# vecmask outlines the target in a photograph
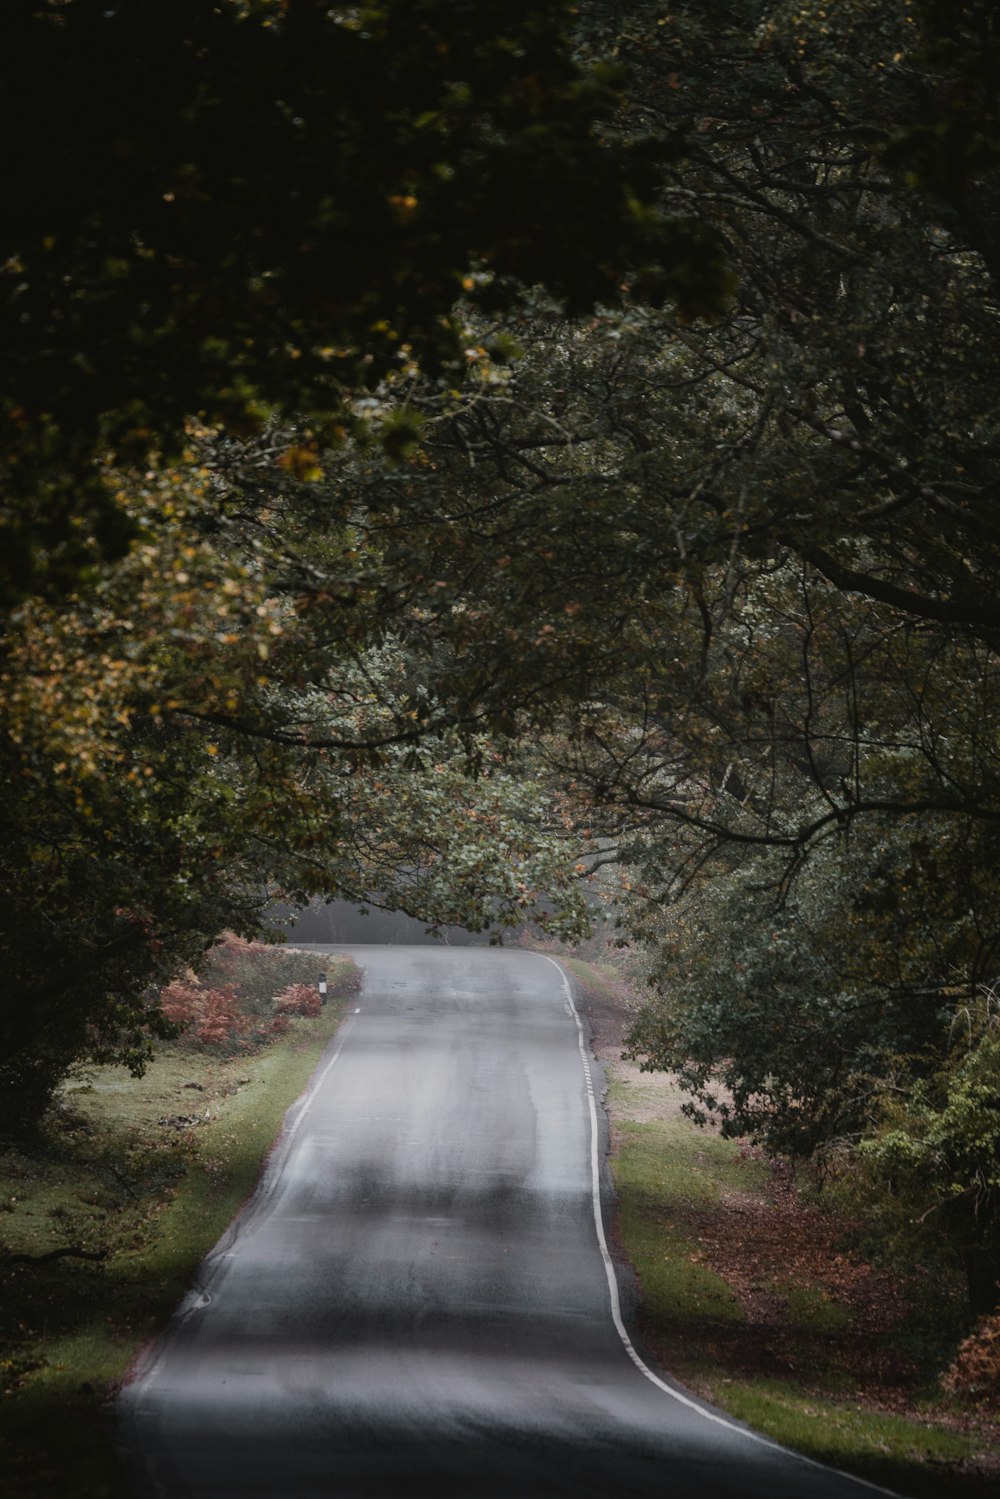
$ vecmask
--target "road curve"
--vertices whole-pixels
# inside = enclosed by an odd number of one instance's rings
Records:
[[[364,973],[364,989],[299,1104],[290,1112],[279,1147],[257,1194],[204,1264],[196,1287],[119,1401],[121,1448],[136,1499],[632,1499],[859,1499],[879,1490],[804,1461],[747,1432],[645,1371],[622,1337],[596,1215],[597,1117],[569,988],[557,964],[537,954],[480,948],[349,947]]]

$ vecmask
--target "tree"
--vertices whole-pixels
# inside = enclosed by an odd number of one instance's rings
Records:
[[[385,3],[334,11],[314,0],[218,4],[22,0],[0,20],[0,118],[21,147],[11,160],[0,241],[1,425],[7,462],[0,501],[3,709],[7,899],[5,954],[13,999],[4,1022],[6,1120],[36,1115],[68,1060],[83,1050],[140,1064],[156,1014],[148,986],[204,948],[221,926],[252,930],[267,887],[418,903],[427,920],[503,921],[535,907],[538,879],[561,883],[543,833],[527,848],[522,826],[538,813],[538,795],[497,772],[474,783],[462,767],[485,758],[473,710],[427,709],[401,650],[400,621],[413,628],[427,583],[389,558],[356,558],[342,499],[328,515],[300,502],[320,450],[369,429],[355,396],[417,362],[437,380],[462,377],[456,299],[500,309],[538,280],[570,309],[613,298],[626,271],[656,296],[680,295],[693,310],[719,301],[720,260],[698,226],[664,220],[648,200],[664,145],[609,129],[617,95],[613,68],[575,63],[560,30],[568,6]],[[220,465],[199,469],[187,447],[221,422],[235,432],[267,431],[274,412],[292,413],[300,425],[269,458],[270,503],[237,511]],[[300,629],[295,592],[333,560],[338,580]],[[383,428],[386,453],[397,457],[413,435],[404,415]],[[511,851],[513,870],[467,851],[490,837]],[[411,773],[418,740],[436,769],[420,788]],[[275,513],[284,509],[289,533],[277,548]],[[358,605],[371,602],[382,612],[359,625]]]
[[[310,486],[271,462],[274,481],[259,512],[246,493],[223,504],[220,474],[191,455],[188,467],[151,471],[137,490],[120,483],[117,500],[152,537],[59,607],[37,598],[23,603],[8,620],[0,725],[2,729],[4,902],[0,932],[9,999],[0,1018],[0,1131],[34,1123],[70,1063],[82,1056],[143,1068],[153,1036],[164,1032],[156,989],[180,967],[195,964],[223,927],[255,934],[273,897],[302,901],[316,894],[412,910],[429,923],[503,928],[537,917],[572,936],[586,921],[563,833],[548,827],[548,796],[542,788],[440,712],[424,713],[404,628],[415,604],[407,579],[380,567],[381,606],[372,613],[358,606],[372,591],[370,564],[344,526],[313,541],[310,568],[336,561],[339,606],[331,593],[316,623],[300,618],[296,556],[314,502]]]
[[[658,991],[632,1038],[653,1064],[680,1066],[699,1103],[720,1107],[727,1126],[803,1154],[862,1143],[884,1186],[906,1176],[915,1214],[931,1217],[966,1259],[973,1305],[995,1306],[1000,1269],[996,1233],[996,1071],[988,1028],[956,1045],[962,1015],[979,1015],[995,980],[997,538],[994,508],[996,254],[996,59],[992,6],[921,7],[905,14],[863,4],[840,8],[760,6],[754,47],[729,28],[706,90],[706,35],[683,7],[662,30],[661,53],[673,51],[676,89],[653,88],[657,55],[648,33],[636,62],[646,116],[693,127],[705,213],[720,230],[742,275],[738,311],[715,329],[672,329],[686,356],[675,363],[674,391],[689,418],[682,444],[650,443],[652,400],[668,383],[638,368],[630,417],[678,517],[702,628],[692,691],[646,691],[644,716],[604,712],[596,733],[576,735],[581,784],[611,787],[635,856],[633,927],[654,944]],[[683,162],[669,173],[668,195],[689,199],[692,180]],[[661,916],[671,892],[681,901],[673,917]],[[702,463],[679,474],[674,457]]]
[[[466,241],[444,261],[473,284],[451,324],[462,358],[421,343],[419,318],[390,317],[403,359],[375,341],[364,394],[320,370],[314,331],[275,363],[276,399],[302,402],[300,417],[246,438],[189,421],[187,469],[152,460],[137,474],[105,454],[102,478],[139,543],[73,598],[61,624],[43,598],[15,610],[8,635],[9,762],[22,777],[37,755],[40,805],[90,804],[88,753],[107,787],[133,765],[150,788],[150,816],[128,819],[152,844],[161,825],[176,838],[184,881],[156,885],[156,907],[186,932],[184,892],[276,888],[398,901],[432,920],[519,918],[551,881],[571,926],[581,911],[573,876],[622,865],[627,931],[650,948],[660,993],[635,1032],[651,1061],[682,1065],[704,1107],[721,1068],[734,1096],[729,1119],[795,1151],[880,1137],[891,1077],[920,1099],[947,1065],[950,1024],[995,978],[998,790],[995,278],[988,253],[989,169],[970,153],[957,206],[905,157],[927,112],[957,107],[929,62],[934,36],[917,13],[856,0],[831,19],[820,4],[629,6],[627,18],[594,0],[579,19],[576,68],[613,41],[625,72],[621,102],[586,140],[610,164],[618,139],[685,142],[649,156],[655,224],[695,220],[701,242],[724,245],[739,280],[723,313],[703,323],[657,302],[634,239],[598,267],[603,286],[631,290],[573,319],[560,299],[590,300],[557,276],[510,302],[501,253]],[[465,166],[519,158],[508,116],[495,113]],[[405,242],[433,225],[393,186]],[[11,884],[30,892],[35,845],[24,836]],[[83,689],[63,697],[46,661],[70,662]],[[392,6],[363,42],[380,46],[406,18]],[[233,368],[251,370],[268,339],[237,349]],[[261,28],[269,13],[245,10],[239,24]],[[344,347],[369,348],[346,323]],[[501,837],[513,868],[489,856]]]
[[[436,536],[424,622],[456,659],[435,677],[442,698],[496,713],[505,698],[512,732],[530,726],[567,818],[586,831],[592,869],[614,858],[627,866],[629,932],[654,948],[659,999],[641,1020],[634,1041],[655,1062],[682,1067],[704,1106],[720,1071],[733,1092],[731,1124],[802,1154],[881,1137],[892,1087],[923,1097],[948,1064],[953,1022],[996,974],[997,620],[995,277],[989,250],[989,180],[970,157],[958,205],[899,155],[922,114],[955,104],[932,71],[916,16],[860,2],[829,18],[822,7],[759,5],[751,35],[744,7],[673,7],[670,16],[592,7],[587,17],[608,20],[631,70],[626,97],[640,127],[682,132],[691,145],[664,169],[663,206],[687,205],[725,242],[741,283],[729,316],[697,326],[641,303],[569,325],[540,300],[500,330],[470,323],[469,356],[479,382],[448,396],[414,380],[395,384],[395,399],[423,420],[420,448],[397,474],[372,475],[365,492],[380,498],[370,529],[389,548]],[[941,1152],[932,1189],[947,1194],[955,1167]]]
[[[685,134],[687,154],[666,167],[663,202],[689,205],[726,244],[741,281],[731,315],[696,327],[644,305],[570,328],[543,314],[516,327],[526,351],[505,387],[431,420],[427,514],[445,486],[484,548],[475,586],[495,619],[505,590],[530,603],[519,646],[542,619],[561,670],[585,650],[592,681],[601,677],[592,655],[612,624],[618,662],[634,669],[598,712],[618,712],[636,731],[684,748],[681,782],[712,795],[712,833],[745,840],[726,812],[742,816],[741,776],[759,778],[762,745],[807,769],[816,816],[796,817],[800,797],[758,800],[757,838],[795,848],[861,815],[944,816],[996,819],[994,755],[990,733],[998,571],[993,506],[996,289],[990,267],[951,208],[893,169],[891,149],[931,88],[914,17],[858,2],[832,23],[812,7],[757,6],[755,29],[730,6],[675,7],[668,18],[640,10],[625,29],[611,7],[587,10],[616,29],[631,72],[627,97],[640,125]],[[585,713],[573,766],[592,787],[618,786],[623,805],[633,796],[622,763],[650,769],[633,742],[598,765],[601,736]],[[887,773],[894,729],[875,678],[885,672],[893,713],[909,722],[913,752],[898,783]],[[865,708],[837,710],[837,747],[820,754],[815,724],[855,681]],[[960,734],[945,736],[944,719],[957,708],[948,673],[969,690]],[[682,795],[652,809],[683,819],[693,803]],[[470,487],[482,506],[463,512],[457,496]],[[666,655],[663,635],[676,635],[684,648]],[[723,777],[736,795],[715,795]]]
[[[994,994],[981,994],[974,1008],[966,1006],[954,1017],[949,1046],[931,1075],[897,1077],[883,1095],[877,1129],[861,1143],[860,1157],[865,1177],[878,1190],[899,1201],[910,1222],[922,1227],[930,1220],[960,1252],[966,1270],[971,1311],[979,1316],[997,1311],[1000,1258],[1000,1108],[997,1096],[997,1077],[1000,1060]]]
[[[719,301],[719,262],[699,228],[659,216],[649,202],[653,167],[664,148],[605,130],[617,93],[612,69],[574,64],[560,31],[568,5],[417,0],[332,9],[320,0],[230,0],[208,7],[195,0],[14,0],[0,20],[0,127],[20,145],[8,163],[0,257],[1,429],[8,462],[1,504],[4,603],[37,589],[57,592],[102,558],[122,555],[132,533],[95,463],[110,451],[143,467],[149,450],[176,450],[188,416],[256,430],[273,410],[310,419],[329,441],[345,423],[344,392],[374,384],[403,358],[447,369],[459,358],[451,314],[458,296],[508,306],[519,285],[542,281],[572,309],[614,296],[627,269],[658,295],[679,294],[695,310]]]

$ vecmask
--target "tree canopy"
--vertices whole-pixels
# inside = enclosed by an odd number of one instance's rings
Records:
[[[487,780],[458,774],[474,758],[475,714],[428,713],[410,680],[425,580],[351,540],[357,503],[327,489],[302,504],[322,450],[376,436],[391,460],[413,435],[404,415],[373,423],[358,395],[419,366],[433,382],[461,382],[466,364],[456,303],[502,308],[537,281],[567,310],[618,297],[625,274],[696,309],[719,302],[720,260],[697,225],[667,220],[652,203],[657,163],[673,145],[611,128],[619,82],[608,61],[577,62],[561,31],[571,9],[547,4],[390,3],[332,9],[316,0],[219,4],[17,0],[0,17],[0,115],[13,141],[0,241],[1,423],[6,461],[0,496],[3,716],[6,1008],[3,1082],[11,1119],[38,1111],[67,1061],[86,1049],[139,1062],[156,1007],[148,984],[200,950],[223,925],[253,930],[269,889],[387,899],[397,884],[428,919],[486,921],[535,904],[542,860],[548,885],[566,883],[539,839],[530,850]],[[333,560],[336,577],[299,629],[300,599]],[[408,761],[415,740],[425,741],[433,775],[418,791]],[[232,434],[267,433],[233,476]],[[522,820],[532,818],[531,788],[508,783]],[[495,838],[512,864],[482,851]]]
[[[632,1039],[649,1064],[680,1069],[699,1109],[721,1110],[728,1128],[802,1155],[868,1146],[871,1166],[899,1159],[903,1096],[911,1151],[933,1107],[943,1139],[990,1068],[997,953],[996,531],[994,509],[997,284],[988,247],[994,165],[987,152],[955,153],[950,194],[916,158],[924,121],[950,119],[965,52],[936,72],[940,39],[923,12],[853,4],[830,21],[823,7],[762,6],[751,29],[743,7],[683,7],[620,18],[595,6],[587,14],[616,32],[632,69],[625,99],[643,127],[684,134],[687,152],[664,166],[663,209],[687,205],[725,245],[739,285],[728,315],[701,324],[639,300],[572,323],[541,302],[493,328],[480,318],[469,335],[474,379],[451,397],[416,377],[392,398],[422,423],[420,445],[405,468],[366,479],[364,492],[396,497],[392,536],[429,568],[425,619],[440,641],[435,701],[474,704],[503,732],[533,736],[558,809],[579,832],[582,867],[622,866],[625,932],[648,949],[655,994]],[[983,1125],[975,1150],[940,1149],[913,1216],[935,1215],[968,1259],[971,1284],[995,1283],[998,1230],[996,1135]],[[500,333],[521,346],[512,366],[490,361]]]
[[[81,1049],[139,1059],[157,1009],[153,984],[225,926],[251,931],[266,891],[397,903],[428,920],[486,925],[538,916],[570,935],[585,923],[585,887],[614,895],[624,937],[644,950],[652,992],[631,1039],[646,1064],[679,1069],[696,1110],[793,1154],[850,1154],[884,1184],[908,1179],[915,1215],[936,1215],[988,1301],[1000,1254],[995,1074],[998,862],[997,203],[996,42],[991,4],[784,3],[485,8],[435,2],[330,11],[308,3],[113,9],[72,1],[10,12],[20,54],[50,57],[48,112],[20,80],[3,96],[35,122],[6,248],[10,575],[2,659],[8,946],[24,1009],[8,1036],[10,1097],[38,1064],[38,1100]],[[174,66],[147,88],[142,65],[155,30]],[[89,134],[58,123],[82,108],[81,89],[97,91]]]
[[[192,0],[13,0],[0,17],[0,127],[19,146],[8,160],[0,248],[1,431],[7,460],[2,501],[3,599],[32,588],[62,588],[89,561],[120,554],[132,533],[93,461],[110,451],[139,460],[151,449],[177,447],[183,421],[192,415],[250,430],[277,410],[311,419],[328,442],[345,422],[344,394],[417,357],[431,368],[453,367],[459,355],[451,313],[458,298],[508,306],[518,286],[542,282],[572,310],[615,297],[627,273],[657,296],[679,295],[696,311],[720,301],[720,262],[698,224],[665,218],[652,203],[655,169],[670,144],[607,129],[618,93],[609,63],[575,63],[561,31],[571,12],[563,3],[415,0],[333,8],[317,0],[204,3]]]

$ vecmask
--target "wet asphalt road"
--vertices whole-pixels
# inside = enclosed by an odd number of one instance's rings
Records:
[[[287,1125],[261,1190],[202,1268],[199,1283],[119,1403],[121,1440],[136,1499],[599,1499],[860,1499],[874,1489],[786,1454],[651,1378],[632,1358],[617,1320],[595,1212],[595,1183],[602,1150],[571,993],[557,965],[537,954],[479,948],[350,947],[365,976],[363,991]]]

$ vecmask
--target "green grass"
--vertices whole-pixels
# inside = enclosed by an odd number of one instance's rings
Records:
[[[680,1315],[689,1322],[741,1321],[743,1308],[724,1281],[699,1262],[698,1246],[689,1240],[676,1215],[694,1204],[715,1201],[731,1171],[731,1162],[719,1154],[717,1140],[693,1140],[689,1129],[634,1123],[621,1126],[620,1141],[613,1163],[619,1199],[618,1229],[634,1264],[640,1269],[645,1315],[657,1321]],[[718,1175],[698,1163],[705,1156],[715,1157]]]
[[[597,963],[567,956],[559,959],[562,964],[570,969],[573,974],[584,982],[601,986],[607,989],[617,980],[617,974],[614,966],[608,963]]]
[[[353,983],[353,965],[344,965],[340,990],[315,1020],[298,1020],[289,1036],[255,1055],[225,1059],[164,1045],[144,1079],[132,1079],[120,1069],[100,1069],[68,1086],[59,1110],[31,1146],[0,1154],[0,1243],[7,1255],[39,1255],[68,1244],[108,1256],[100,1262],[67,1257],[34,1266],[0,1261],[2,1280],[0,1336],[0,1465],[7,1493],[31,1499],[113,1499],[120,1491],[109,1431],[100,1409],[144,1343],[161,1328],[192,1281],[195,1271],[256,1184],[285,1112],[302,1090],[334,1031]],[[167,1121],[196,1115],[200,1122],[180,1127]]]
[[[762,1379],[754,1381],[736,1380],[722,1384],[715,1397],[731,1414],[782,1443],[820,1462],[858,1474],[916,1499],[939,1499],[985,1491],[970,1488],[963,1478],[941,1471],[945,1465],[960,1463],[973,1450],[969,1439],[957,1432],[886,1413],[879,1413],[805,1391],[789,1382]]]
[[[802,1331],[821,1334],[842,1332],[850,1327],[852,1319],[849,1309],[834,1299],[821,1288],[813,1285],[789,1284],[783,1286],[788,1319],[791,1326]]]

